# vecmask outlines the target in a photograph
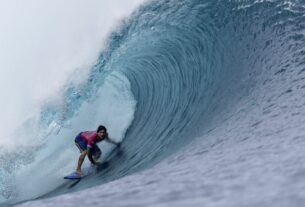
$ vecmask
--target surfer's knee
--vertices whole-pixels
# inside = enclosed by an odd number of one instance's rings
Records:
[[[80,158],[84,159],[88,152],[85,150],[84,152],[83,150],[80,156]]]

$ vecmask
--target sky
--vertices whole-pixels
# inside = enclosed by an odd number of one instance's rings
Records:
[[[41,106],[47,101],[52,99],[56,99],[67,80],[81,81],[85,79],[91,66],[93,65],[102,49],[108,34],[119,25],[120,21],[125,18],[141,4],[145,0],[38,0],[0,0],[0,94],[1,98],[0,109],[0,129],[2,133],[0,140],[0,147],[7,148],[16,144],[12,135],[21,124],[27,119],[38,114]]]

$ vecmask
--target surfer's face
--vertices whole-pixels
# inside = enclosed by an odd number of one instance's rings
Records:
[[[105,130],[99,130],[101,131],[97,132],[97,134],[100,139],[103,138],[106,134]]]

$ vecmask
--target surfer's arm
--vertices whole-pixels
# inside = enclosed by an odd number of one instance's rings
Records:
[[[93,165],[96,165],[98,163],[96,162],[95,162],[92,156],[92,148],[91,147],[87,147],[88,150],[87,151],[88,158]]]
[[[119,145],[120,143],[121,142],[116,142],[111,139],[108,137],[107,136],[105,140],[110,143],[112,144]]]

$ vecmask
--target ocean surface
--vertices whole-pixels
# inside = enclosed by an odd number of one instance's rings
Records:
[[[68,84],[63,87],[60,104],[49,102],[43,106],[39,115],[24,122],[19,131],[33,134],[37,144],[23,148],[17,152],[9,152],[0,158],[2,165],[0,172],[0,205],[34,206],[161,206],[250,207],[292,207],[305,206],[305,1],[263,0],[230,0],[226,1],[204,0],[152,0],[144,3],[112,30],[94,65],[89,70],[88,77],[80,84]],[[80,130],[94,130],[100,123],[109,129],[110,137],[117,141],[123,141],[120,150],[111,144],[101,143],[104,165],[98,169],[90,168],[93,173],[80,181],[68,181],[61,178],[74,170],[79,153],[72,141]],[[91,166],[87,160],[83,167]]]

